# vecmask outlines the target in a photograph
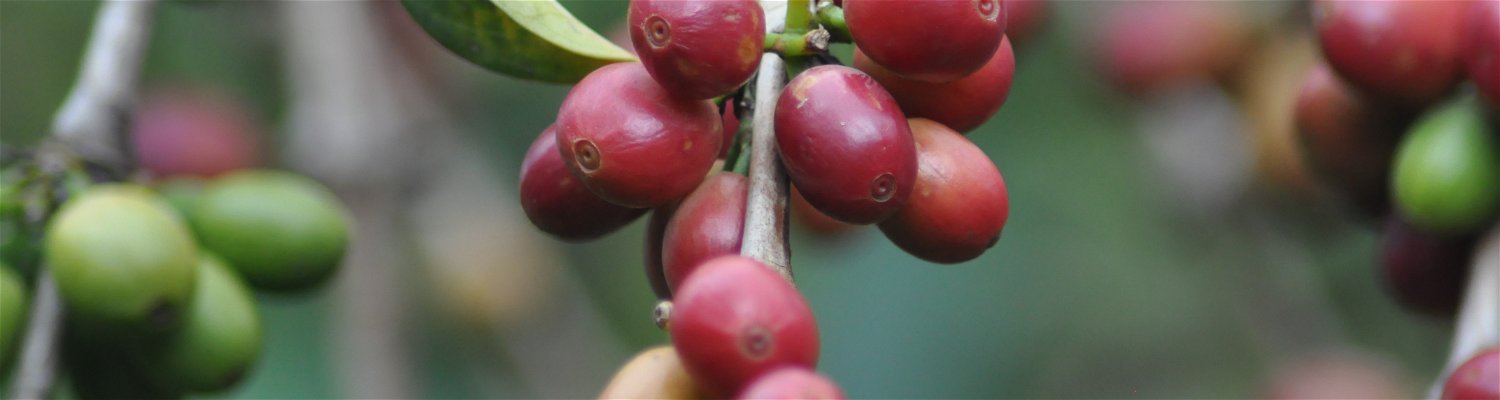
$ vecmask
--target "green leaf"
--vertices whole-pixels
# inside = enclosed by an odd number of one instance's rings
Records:
[[[516,0],[402,0],[403,5],[416,22],[442,45],[460,56],[488,69],[519,78],[558,83],[575,83],[592,71],[608,63],[637,60],[631,53],[615,45],[578,20],[555,0],[526,1]]]

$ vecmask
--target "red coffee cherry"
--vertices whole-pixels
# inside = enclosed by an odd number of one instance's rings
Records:
[[[893,243],[914,256],[936,263],[958,263],[978,257],[998,241],[1008,217],[1008,195],[1001,173],[980,149],[959,133],[930,120],[914,119],[909,121],[917,144],[919,168],[914,191],[906,205],[892,217],[880,223],[879,228]]]
[[[1304,154],[1315,172],[1319,174],[1325,183],[1347,198],[1362,211],[1372,215],[1384,213],[1389,203],[1389,175],[1396,148],[1410,118],[1402,116],[1407,113],[1385,107],[1358,94],[1324,64],[1318,64],[1311,69],[1304,79],[1296,101],[1294,116]]]
[[[730,93],[746,82],[758,66],[765,41],[765,23],[762,9],[755,0],[723,0],[701,1],[666,0],[631,0],[629,10],[629,28],[633,46],[649,74],[673,94],[695,99],[706,99]]]
[[[615,231],[644,214],[647,210],[624,207],[607,202],[588,190],[567,168],[557,148],[556,131],[554,126],[549,126],[532,143],[523,160],[519,186],[521,205],[528,218],[539,230],[566,241],[582,241],[594,239]]]
[[[1388,219],[1382,235],[1382,272],[1386,287],[1392,292],[1400,303],[1412,310],[1438,316],[1452,316],[1460,301],[1475,240],[1472,236],[1448,237],[1421,230],[1403,219],[1394,217]]]
[[[1109,81],[1128,94],[1140,95],[1198,81],[1211,80],[1224,75],[1237,64],[1240,56],[1247,52],[1249,29],[1236,11],[1237,5],[1227,2],[1172,1],[1144,1],[1140,2],[1118,2],[1107,12],[1094,40],[1095,63]]]
[[[1003,0],[847,0],[843,7],[846,22],[853,40],[859,49],[876,62],[907,78],[936,83],[953,81],[979,70],[991,57],[998,47],[1006,27],[1007,17]]]
[[[925,118],[934,120],[960,132],[967,132],[981,125],[997,112],[1006,100],[1014,76],[1015,62],[1009,39],[1002,39],[999,49],[981,69],[959,80],[943,83],[935,83],[906,79],[869,60],[862,52],[855,50],[854,66],[870,75],[896,99],[905,115],[910,118]]]
[[[1005,0],[1005,6],[1007,17],[1006,36],[1016,43],[1021,43],[1022,47],[1041,27],[1047,18],[1048,10],[1048,0]]]
[[[1441,398],[1445,400],[1472,399],[1495,399],[1500,398],[1500,348],[1491,347],[1482,351],[1462,364],[1453,371],[1445,382]]]
[[[765,374],[758,378],[737,396],[738,399],[801,399],[805,400],[820,399],[845,399],[845,395],[839,387],[826,377],[806,368],[794,366],[780,368]]]
[[[1386,100],[1410,106],[1427,105],[1445,96],[1462,79],[1461,37],[1469,2],[1458,1],[1318,0],[1313,3],[1313,16],[1324,55],[1330,66],[1351,84],[1363,91]]]
[[[767,266],[753,259],[737,256],[724,256],[706,262],[686,280],[676,293],[670,331],[672,342],[694,382],[710,396],[727,397],[738,392],[761,374],[781,366],[815,367],[819,350],[818,330],[811,310],[795,288]]]
[[[159,177],[183,176],[212,177],[230,171],[254,167],[260,163],[259,128],[243,105],[220,93],[201,89],[173,89],[154,92],[144,97],[135,109],[131,130],[132,150],[140,167]]]
[[[789,82],[778,101],[775,113],[775,125],[778,147],[791,180],[810,203],[829,216],[853,224],[868,224],[878,222],[890,216],[906,202],[916,173],[916,157],[909,127],[896,101],[870,76],[851,68],[834,65],[824,65],[807,70]]]
[[[663,243],[663,268],[669,288],[676,291],[690,274],[705,261],[721,256],[739,253],[742,241],[749,181],[745,176],[731,172],[720,172],[711,176],[681,203],[667,226]]]
[[[1489,101],[1492,110],[1500,114],[1500,1],[1490,0],[1473,2],[1469,14],[1465,53],[1469,79],[1473,81],[1479,92]]]
[[[654,81],[639,63],[618,63],[599,68],[587,76],[573,88],[562,104],[556,125],[558,146],[569,169],[592,191],[607,201],[627,207],[642,208],[657,207],[681,198],[691,192],[710,168],[721,147],[722,129],[720,116],[712,102],[704,100],[688,100],[672,96]]]
[[[663,246],[665,233],[669,222],[680,203],[673,203],[654,210],[649,220],[646,234],[644,267],[648,282],[653,292],[658,299],[671,299],[671,291],[666,279],[663,263]]]

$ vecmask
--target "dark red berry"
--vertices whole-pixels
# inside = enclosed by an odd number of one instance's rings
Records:
[[[1144,1],[1140,2],[1117,2],[1106,14],[1095,39],[1096,62],[1107,79],[1126,93],[1137,95],[1160,91],[1190,83],[1216,79],[1235,66],[1246,49],[1248,29],[1234,9],[1237,5],[1226,2],[1173,1]]]
[[[588,190],[567,168],[558,152],[554,126],[549,126],[532,143],[523,160],[519,186],[521,205],[529,220],[542,231],[566,241],[583,241],[597,238],[617,230],[644,214],[647,210],[624,207],[607,202]]]
[[[1385,100],[1412,106],[1423,106],[1441,99],[1457,85],[1462,77],[1461,37],[1469,2],[1458,1],[1338,0],[1316,0],[1313,5],[1313,16],[1323,53],[1330,66],[1356,88]]]
[[[917,257],[937,263],[958,263],[978,257],[998,241],[1008,217],[1009,208],[1007,191],[1000,171],[981,150],[961,134],[931,120],[911,119],[911,128],[917,144],[919,168],[914,190],[909,201],[897,214],[879,224],[880,230],[897,246]]]
[[[1478,90],[1489,102],[1492,110],[1500,114],[1500,1],[1474,1],[1469,12],[1468,27],[1465,40],[1466,46],[1465,52],[1468,74]]]
[[[903,78],[871,61],[861,52],[856,50],[854,58],[855,67],[871,75],[894,97],[907,117],[931,119],[960,132],[967,132],[981,125],[997,112],[1006,100],[1014,76],[1015,64],[1011,45],[1009,39],[1003,39],[998,50],[981,69],[959,80],[943,83],[933,83]]]
[[[220,93],[201,89],[174,89],[154,92],[144,97],[136,107],[132,121],[132,150],[140,167],[159,177],[182,176],[213,177],[226,172],[253,167],[260,163],[259,128],[243,105]]]
[[[1452,316],[1460,301],[1475,240],[1472,236],[1449,237],[1423,231],[1400,218],[1393,217],[1387,221],[1382,238],[1382,270],[1386,286],[1404,306],[1413,310],[1439,316]]]
[[[690,274],[705,261],[721,256],[739,253],[742,241],[749,181],[742,175],[731,172],[720,172],[711,176],[681,203],[667,226],[663,243],[663,267],[669,288],[676,291]]]
[[[599,68],[587,76],[573,88],[561,106],[557,124],[558,147],[571,171],[593,192],[606,200],[623,206],[641,208],[658,207],[686,196],[699,182],[712,165],[720,149],[722,138],[721,118],[712,102],[704,100],[688,100],[670,95],[649,76],[640,63],[618,63]]]
[[[843,7],[846,22],[856,46],[877,63],[907,78],[931,82],[947,82],[959,79],[980,69],[991,57],[998,47],[1006,28],[1007,17],[1003,0],[847,0]]]
[[[633,47],[652,77],[671,92],[688,98],[705,99],[728,94],[746,82],[756,70],[764,47],[765,25],[763,10],[755,0],[631,0],[629,11],[629,27]]]
[[[1047,18],[1048,10],[1048,0],[1005,0],[1005,6],[1007,17],[1007,26],[1004,34],[1016,43],[1026,43],[1041,27]],[[1025,44],[1020,44],[1024,48]]]
[[[656,208],[649,219],[646,233],[644,270],[649,284],[658,299],[671,299],[671,291],[666,279],[663,263],[663,248],[664,238],[668,224],[680,203],[673,203],[668,205]]]
[[[1500,348],[1491,347],[1482,351],[1454,369],[1445,382],[1441,398],[1445,400],[1500,399]]]
[[[815,399],[838,400],[845,399],[845,395],[839,387],[826,377],[805,367],[787,366],[767,373],[758,378],[738,395],[737,399],[748,400],[754,399],[759,400],[783,399],[788,400],[811,400]]]
[[[916,157],[909,127],[896,101],[870,76],[851,68],[834,65],[824,65],[807,70],[788,83],[778,101],[775,113],[775,125],[778,147],[791,180],[810,203],[829,216],[853,224],[870,224],[886,219],[905,203],[916,174]]]
[[[710,396],[725,397],[738,393],[760,375],[780,366],[816,367],[819,350],[818,330],[811,310],[794,287],[767,266],[755,260],[739,256],[724,256],[706,262],[684,282],[680,290],[675,293],[674,308],[670,329],[672,342],[694,382]]]
[[[1384,212],[1389,202],[1389,175],[1396,148],[1402,133],[1409,123],[1400,111],[1381,106],[1356,92],[1323,64],[1317,64],[1304,77],[1296,102],[1294,116],[1304,154],[1315,172],[1329,185],[1367,214],[1378,215]]]

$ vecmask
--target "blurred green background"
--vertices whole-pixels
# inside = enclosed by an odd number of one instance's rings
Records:
[[[968,136],[989,154],[1005,176],[1011,199],[1011,216],[999,245],[975,261],[953,266],[932,265],[904,254],[869,226],[830,239],[794,228],[792,246],[797,282],[818,316],[823,346],[820,368],[855,398],[1244,398],[1264,395],[1276,375],[1306,355],[1350,351],[1393,365],[1406,396],[1415,396],[1436,375],[1452,329],[1446,321],[1402,312],[1378,281],[1375,229],[1320,199],[1294,195],[1260,184],[1209,217],[1195,216],[1152,161],[1153,154],[1139,131],[1141,105],[1115,91],[1091,70],[1084,39],[1102,2],[1054,2],[1043,32],[1016,47],[1017,75],[1009,100],[996,117]],[[590,313],[576,314],[543,305],[539,316],[485,330],[435,310],[448,290],[418,261],[403,264],[396,277],[405,292],[399,351],[410,364],[397,367],[412,378],[411,397],[593,397],[631,353],[668,340],[649,320],[654,300],[640,270],[644,219],[611,236],[589,244],[562,244],[532,230],[523,233],[561,253],[556,291],[536,294],[539,303],[576,302]],[[280,148],[290,98],[277,7],[298,7],[304,3],[236,2],[168,2],[159,6],[141,87],[184,84],[216,87],[239,99],[266,120],[268,149]],[[2,1],[0,5],[0,145],[31,146],[43,134],[73,81],[97,3],[80,1]],[[347,356],[339,352],[349,330],[332,328],[341,310],[333,288],[306,297],[261,296],[268,336],[265,357],[247,382],[224,396],[232,398],[317,398],[350,396]],[[465,127],[464,144],[480,150],[501,187],[513,192],[522,153],[537,133],[550,124],[568,86],[533,83],[485,72],[438,51],[439,74],[458,75],[443,106]],[[624,1],[564,1],[583,21],[606,32],[626,13]],[[528,329],[551,318],[585,318],[594,322],[564,325],[571,335],[540,335]],[[578,359],[590,367],[536,371],[539,366],[571,365],[537,357]],[[551,340],[550,346],[575,352],[543,353],[516,348]],[[509,210],[469,209],[465,213],[521,213],[513,198],[502,198]],[[586,345],[564,341],[580,338],[604,344]]]

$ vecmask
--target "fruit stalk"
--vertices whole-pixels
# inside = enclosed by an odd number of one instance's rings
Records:
[[[37,155],[46,169],[71,168],[73,153],[93,162],[122,169],[130,163],[124,133],[128,105],[133,97],[149,34],[154,0],[105,2],[97,15],[78,80],[53,122],[51,138],[68,146],[48,146]],[[20,354],[19,367],[10,397],[18,399],[40,399],[49,397],[57,372],[63,310],[54,279],[43,267],[36,284],[36,292]]]
[[[1429,391],[1427,397],[1435,399],[1441,396],[1446,378],[1453,370],[1485,348],[1500,345],[1500,300],[1500,225],[1496,225],[1477,247],[1462,305],[1458,312],[1454,336],[1450,353],[1444,368]]]
[[[787,79],[782,58],[773,52],[762,56],[754,87],[751,141],[749,175],[749,189],[741,255],[756,259],[766,264],[791,283],[793,278],[789,260],[787,229],[788,180],[776,149],[774,119],[776,104]],[[767,13],[766,29],[772,33],[784,30],[787,14],[793,12],[789,6],[784,13],[775,6],[786,6],[784,2],[762,1]]]

